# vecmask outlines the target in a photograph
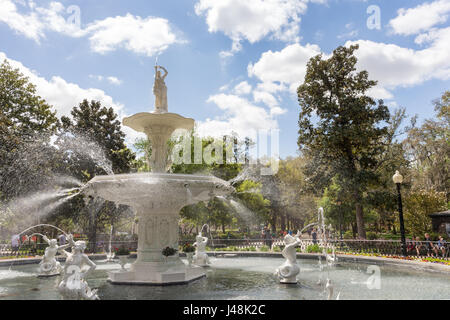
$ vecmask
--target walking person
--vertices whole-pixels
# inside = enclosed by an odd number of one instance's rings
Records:
[[[316,244],[317,242],[317,233],[315,228],[313,228],[311,235],[312,236],[312,240],[313,244]]]

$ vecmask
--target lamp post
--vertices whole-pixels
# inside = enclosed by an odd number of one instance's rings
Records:
[[[397,185],[398,203],[399,218],[400,224],[401,239],[402,245],[402,252],[403,256],[407,257],[406,246],[405,231],[404,227],[403,212],[402,206],[401,191],[401,185],[403,181],[403,176],[399,173],[398,169],[393,177],[393,182]]]

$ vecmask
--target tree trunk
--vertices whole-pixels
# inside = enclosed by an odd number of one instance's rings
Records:
[[[281,214],[280,218],[281,220],[281,230],[284,231],[286,230],[286,218],[284,214]]]
[[[91,253],[95,253],[97,248],[96,242],[97,238],[96,235],[97,237],[96,230],[97,232],[97,227],[96,210],[92,210],[90,215],[89,226],[90,231],[89,238],[89,246]]]
[[[363,208],[361,202],[361,196],[359,191],[355,191],[354,195],[356,214],[357,231],[359,238],[366,239],[366,235],[364,223],[363,214]]]

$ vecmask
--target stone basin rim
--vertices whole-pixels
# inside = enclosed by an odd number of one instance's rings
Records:
[[[219,182],[223,184],[229,184],[228,182],[217,177],[212,175],[188,174],[161,173],[144,172],[146,173],[128,173],[124,174],[104,175],[99,175],[90,180],[87,184],[103,181],[128,180],[143,180],[147,179],[162,180],[172,180],[195,181],[197,180],[202,181],[215,182]]]

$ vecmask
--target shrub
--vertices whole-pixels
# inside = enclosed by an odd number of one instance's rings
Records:
[[[347,231],[343,234],[343,238],[346,239],[353,239],[353,235],[352,231]]]
[[[274,252],[281,252],[282,251],[280,247],[281,246],[274,246],[273,249]]]
[[[252,246],[248,248],[248,251],[257,251],[257,250],[255,246]]]
[[[366,233],[366,236],[368,240],[374,240],[378,239],[378,237],[377,233],[373,232],[370,232],[370,231]]]
[[[186,244],[182,247],[182,251],[186,253],[194,252],[195,251],[195,247],[192,245],[188,243]]]
[[[319,245],[317,244],[312,244],[314,245],[310,245],[306,248],[306,252],[309,253],[321,253],[322,251]]]
[[[174,254],[178,251],[176,249],[169,247],[167,247],[162,250],[162,254],[167,257],[169,256],[176,255]]]
[[[122,255],[128,255],[130,254],[130,250],[127,248],[123,246],[119,247],[121,248],[114,248],[116,249],[115,251],[115,255],[119,256]]]
[[[260,251],[263,252],[268,252],[270,249],[268,246],[264,245],[260,247]]]

